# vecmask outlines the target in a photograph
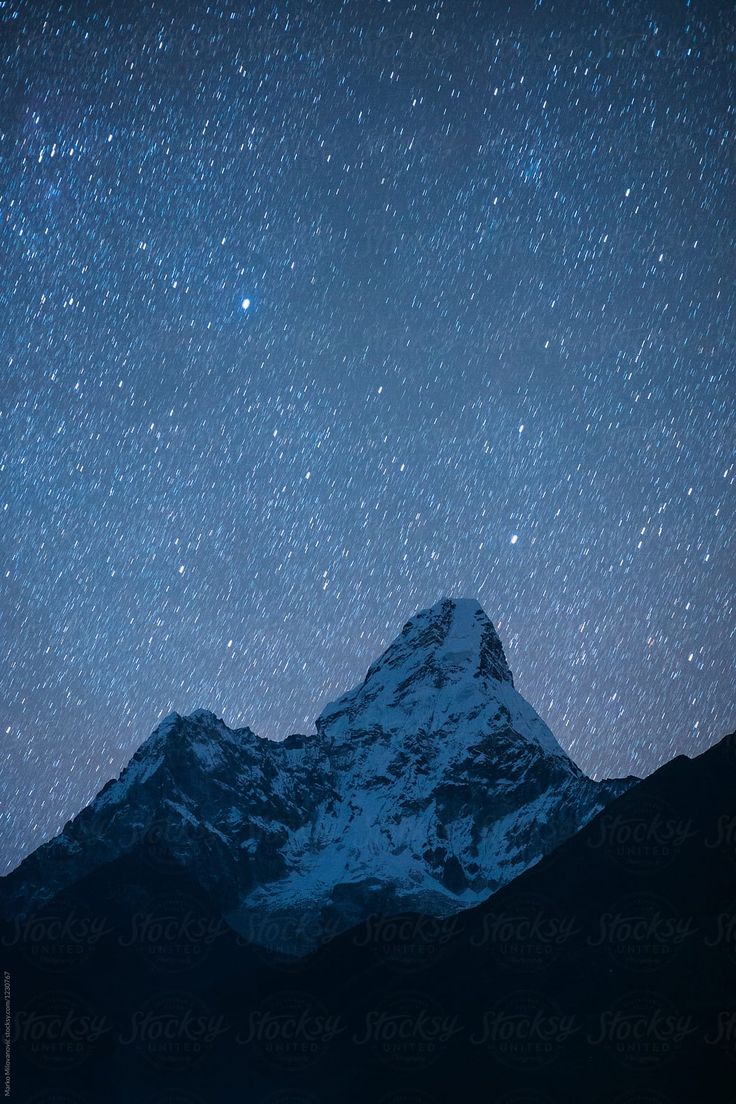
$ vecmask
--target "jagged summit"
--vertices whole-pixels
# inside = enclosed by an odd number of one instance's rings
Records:
[[[476,600],[464,598],[454,599],[445,597],[433,606],[420,611],[405,624],[400,634],[368,672],[367,681],[380,671],[410,667],[414,671],[425,664],[438,684],[449,677],[467,674],[480,678],[490,678],[513,683],[501,642],[488,616]]]
[[[149,739],[159,738],[164,739],[173,732],[179,731],[193,724],[201,725],[209,729],[233,734],[234,733],[253,734],[251,729],[247,727],[240,729],[231,729],[222,718],[210,710],[203,708],[198,708],[185,715],[173,712],[164,717],[159,723]]]
[[[568,758],[548,728],[514,689],[513,680],[500,640],[490,619],[476,600],[443,598],[437,604],[416,614],[377,661],[370,668],[362,684],[325,708],[316,723],[318,733],[335,742],[393,732],[430,739],[442,734],[469,747],[484,734],[506,724],[522,739],[531,740],[552,754]]]
[[[234,757],[241,757],[249,744],[251,752],[262,742],[249,727],[232,729],[213,712],[205,709],[198,709],[185,716],[173,711],[162,719],[152,733],[139,747],[118,778],[107,783],[100,795],[107,803],[123,800],[132,787],[150,779],[154,774],[185,775],[202,769],[210,771],[220,768]]]

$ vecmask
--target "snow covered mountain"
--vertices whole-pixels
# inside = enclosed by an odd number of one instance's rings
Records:
[[[134,854],[147,864],[179,865],[204,888],[233,925],[254,941],[299,953],[374,912],[417,910],[444,916],[478,903],[556,847],[636,780],[592,781],[576,767],[529,704],[516,692],[500,641],[489,619],[476,601],[445,599],[411,619],[359,686],[323,710],[313,736],[291,736],[279,744],[259,738],[249,728],[232,730],[209,711],[167,717],[141,746],[118,779],[107,784],[89,806],[3,880],[4,914],[33,911],[68,885],[123,854]]]

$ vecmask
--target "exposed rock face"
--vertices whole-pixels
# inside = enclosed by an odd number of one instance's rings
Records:
[[[280,744],[258,738],[250,729],[231,730],[211,712],[167,716],[126,767],[55,839],[41,847],[4,880],[4,913],[30,911],[103,863],[135,850],[144,862],[177,862],[206,889],[233,924],[254,940],[301,952],[373,912],[415,909],[443,916],[477,903],[546,855],[635,780],[594,783],[573,764],[542,720],[514,688],[502,645],[488,617],[474,600],[445,600],[417,614],[369,671],[363,684],[324,709],[313,737],[291,736]]]

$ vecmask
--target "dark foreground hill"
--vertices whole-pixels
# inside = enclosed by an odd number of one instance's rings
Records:
[[[611,803],[575,836],[482,905],[443,920],[414,914],[370,919],[300,960],[255,946],[229,928],[201,885],[182,869],[164,840],[147,840],[60,894],[32,918],[4,926],[2,936],[11,1000],[11,1083],[15,1099],[61,1104],[106,1100],[188,1104],[245,1101],[260,1104],[331,1104],[347,1100],[385,1104],[436,1104],[471,1099],[497,1104],[540,1104],[597,1101],[613,1104],[727,1104],[736,1099],[736,736],[730,736],[695,760],[679,757]],[[279,946],[278,917],[272,917],[260,943]]]

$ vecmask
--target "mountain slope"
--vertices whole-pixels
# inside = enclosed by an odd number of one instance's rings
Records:
[[[324,710],[311,737],[291,736],[281,744],[260,739],[248,729],[232,730],[208,711],[167,717],[137,752],[118,780],[110,782],[84,811],[3,881],[4,914],[31,911],[80,878],[136,848],[155,868],[160,851],[182,865],[205,889],[234,926],[256,941],[271,942],[274,918],[287,949],[304,951],[371,912],[412,908],[444,916],[482,900],[575,832],[633,779],[598,784],[581,774],[531,707],[516,693],[500,640],[477,602],[445,599],[411,619],[360,685]]]
[[[499,1104],[569,1104],[593,1098],[603,1104],[732,1104],[736,1061],[736,734],[694,760],[679,757],[611,803],[576,835],[481,905],[441,921],[428,915],[372,916],[305,958],[289,960],[253,946],[224,925],[209,896],[162,846],[158,858],[166,874],[153,873],[139,849],[102,866],[57,897],[31,924],[0,929],[5,964],[11,972],[19,1034],[13,1041],[14,1090],[21,1098],[58,1088],[60,1061],[74,1064],[65,1076],[82,1098],[216,1104],[246,1092],[254,1104],[336,1104],[347,1097],[361,1104],[443,1104],[469,1094]],[[22,1036],[27,1017],[43,1011],[50,1041]]]

